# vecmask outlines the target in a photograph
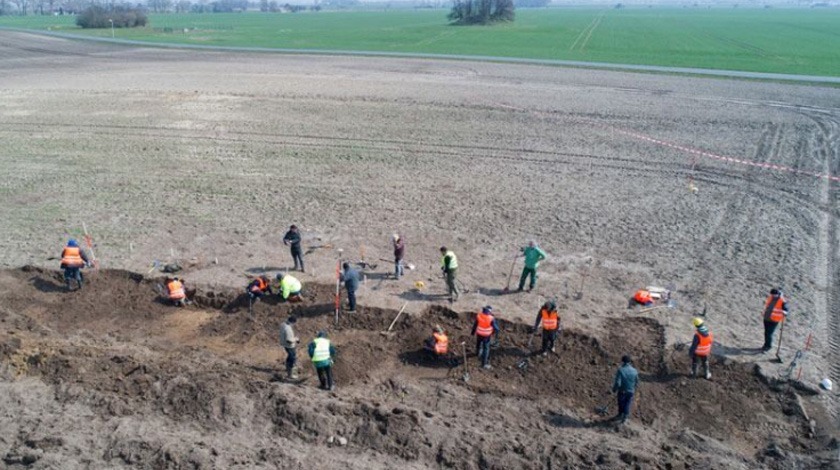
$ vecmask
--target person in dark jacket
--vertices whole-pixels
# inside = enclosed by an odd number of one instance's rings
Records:
[[[83,277],[81,271],[82,268],[91,264],[85,252],[79,247],[78,242],[74,239],[70,239],[62,252],[60,266],[64,273],[64,277],[68,291],[72,291],[71,284],[71,280],[75,280],[79,289],[81,289],[83,284]]]
[[[335,390],[335,385],[333,379],[332,370],[333,358],[335,357],[336,351],[334,347],[329,340],[325,331],[319,331],[317,336],[308,346],[308,353],[317,372],[320,383],[320,388],[326,390]]]
[[[404,274],[403,264],[403,260],[405,252],[405,243],[403,238],[398,234],[394,233],[392,238],[394,251],[395,265],[395,278],[398,279]]]
[[[632,358],[628,355],[622,356],[622,366],[617,370],[611,391],[617,393],[618,413],[612,420],[617,420],[622,424],[626,423],[629,418],[632,403],[638,383],[638,372],[632,365]]]
[[[532,331],[536,332],[538,327],[542,324],[542,342],[541,353],[544,357],[549,351],[555,353],[555,344],[560,328],[560,320],[555,302],[551,301],[547,301],[539,311]]]
[[[356,309],[356,292],[360,283],[360,274],[358,270],[351,267],[349,263],[345,262],[342,266],[343,270],[340,277],[344,284],[347,292],[349,307],[349,312],[354,312]]]
[[[712,335],[702,318],[696,317],[692,320],[696,330],[689,352],[692,363],[691,373],[692,377],[697,377],[697,372],[698,362],[703,364],[704,371],[704,375],[707,380],[711,379],[709,363],[709,358],[711,354],[713,339]]]
[[[305,272],[303,257],[303,253],[301,245],[301,235],[296,225],[291,225],[289,229],[284,236],[283,241],[285,245],[290,246],[291,253],[294,263],[294,269],[303,272]]]

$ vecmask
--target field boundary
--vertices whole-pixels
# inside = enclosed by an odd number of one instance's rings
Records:
[[[98,37],[4,26],[0,26],[0,31],[6,31],[37,35],[56,37],[71,40],[78,40],[129,46],[169,49],[203,50],[207,51],[269,53],[299,55],[349,56],[441,60],[450,60],[484,62],[596,69],[619,71],[655,73],[678,75],[688,75],[723,78],[729,78],[840,85],[840,77],[828,76],[806,75],[683,67],[677,67],[551,59],[539,59],[493,56],[402,52],[356,50],[310,49],[226,46],[156,42]]]

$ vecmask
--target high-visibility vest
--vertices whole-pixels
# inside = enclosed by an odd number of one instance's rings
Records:
[[[185,298],[185,291],[181,282],[177,280],[173,280],[167,284],[167,286],[169,293],[169,298],[173,300],[179,300]]]
[[[449,267],[449,269],[455,269],[458,267],[457,258],[453,251],[450,250],[446,252],[442,258],[441,263],[444,268],[446,268],[446,260],[445,262],[446,257],[451,257]]]
[[[302,287],[301,282],[297,279],[289,275],[285,275],[281,281],[280,285],[282,292],[283,298],[287,299],[291,293],[301,292],[300,291]]]
[[[698,343],[695,349],[694,354],[697,356],[710,356],[713,340],[712,334],[710,333],[706,336],[701,335],[698,331],[695,334],[698,340]]]
[[[436,354],[441,355],[447,354],[448,350],[448,338],[445,334],[441,333],[432,333],[435,341],[434,350]]]
[[[543,329],[549,331],[553,331],[557,329],[559,323],[558,319],[558,315],[557,310],[549,311],[545,308],[541,309],[542,325]]]
[[[325,361],[330,359],[330,341],[325,338],[315,338],[313,341],[315,346],[312,358],[312,362],[318,362]]]
[[[772,307],[772,309],[769,313],[769,316],[767,316],[768,309],[770,309],[771,304],[773,301],[774,296],[770,295],[767,299],[765,305],[765,318],[769,321],[773,322],[778,323],[783,321],[785,317],[785,313],[783,307],[785,302],[784,297],[780,295],[776,299],[775,303]]]
[[[62,253],[61,266],[66,267],[75,268],[84,266],[85,262],[81,256],[81,252],[80,248],[76,247],[65,247]]]
[[[251,292],[264,292],[268,286],[268,283],[262,278],[258,278],[254,281],[257,282],[251,286]]]
[[[650,292],[646,290],[642,289],[636,292],[634,296],[635,301],[641,304],[646,304],[653,301],[653,299]]]
[[[493,333],[493,326],[492,328],[493,317],[492,315],[481,312],[477,314],[477,322],[476,335],[482,337],[490,337]]]

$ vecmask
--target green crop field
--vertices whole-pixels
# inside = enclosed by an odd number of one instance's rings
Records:
[[[631,9],[593,9],[554,8],[537,10],[518,10],[515,23],[501,25],[464,27],[447,25],[445,10],[328,12],[288,14],[255,12],[224,14],[152,14],[147,28],[115,31],[118,38],[158,42],[253,47],[458,54],[542,59],[558,59],[832,76],[840,76],[840,9]],[[7,17],[0,17],[0,25],[61,31],[110,37],[111,30],[83,30],[76,28],[73,17]]]

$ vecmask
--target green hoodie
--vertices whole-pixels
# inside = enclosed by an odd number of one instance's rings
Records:
[[[537,246],[533,247],[528,247],[522,248],[525,258],[525,267],[531,269],[536,269],[541,261],[547,258],[546,253]]]

